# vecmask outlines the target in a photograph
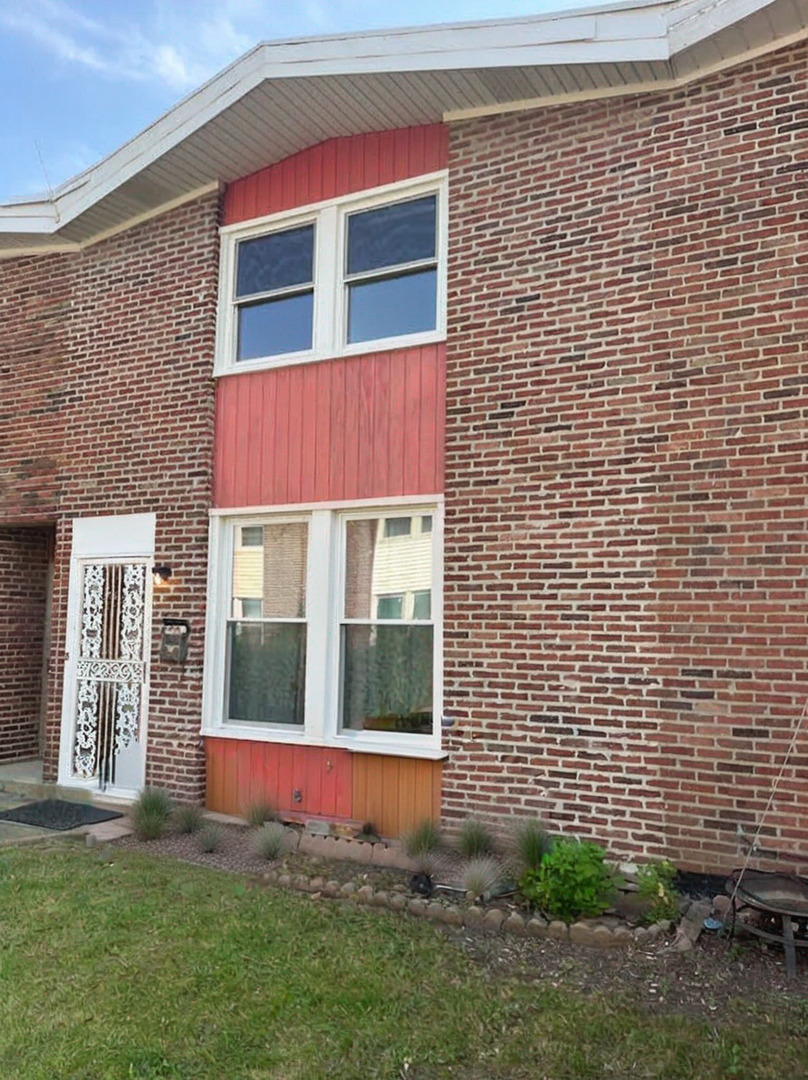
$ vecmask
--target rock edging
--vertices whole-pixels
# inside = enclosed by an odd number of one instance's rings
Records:
[[[620,948],[646,945],[670,933],[672,924],[667,920],[645,927],[632,928],[624,924],[612,925],[607,921],[596,919],[580,920],[569,925],[559,921],[549,921],[540,916],[525,917],[517,911],[508,912],[499,908],[485,909],[477,905],[466,907],[375,889],[370,885],[357,886],[355,882],[340,883],[320,876],[294,875],[269,869],[261,875],[262,883],[307,893],[314,899],[326,898],[343,900],[359,905],[378,907],[447,925],[491,932],[502,932],[522,936],[569,941],[575,944],[603,949]]]

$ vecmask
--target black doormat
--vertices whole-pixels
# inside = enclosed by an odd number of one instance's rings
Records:
[[[89,804],[75,803],[57,799],[49,799],[26,804],[0,813],[0,820],[35,826],[46,829],[62,831],[86,825],[91,825],[121,817],[121,813],[95,807]]]

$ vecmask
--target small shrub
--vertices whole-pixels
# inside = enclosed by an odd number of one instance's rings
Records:
[[[204,822],[204,814],[202,808],[196,804],[183,804],[175,808],[173,816],[173,822],[177,831],[181,834],[191,834],[200,830]]]
[[[244,813],[244,817],[250,826],[257,828],[268,822],[277,820],[277,813],[273,807],[267,801],[257,801],[248,805]]]
[[[679,918],[681,897],[673,885],[676,869],[667,859],[639,866],[637,873],[638,895],[649,904],[647,910],[642,917],[642,921],[647,925],[667,919],[674,920]]]
[[[489,856],[478,856],[469,860],[463,868],[461,878],[464,889],[476,898],[484,897],[491,892],[501,879],[501,868],[497,861]]]
[[[142,840],[152,840],[157,839],[165,833],[173,807],[172,801],[166,792],[160,789],[152,788],[145,788],[134,802],[131,812],[131,819],[136,836]]]
[[[271,821],[264,824],[255,832],[250,842],[251,849],[255,855],[268,861],[277,860],[287,853],[290,848],[290,837],[289,830],[279,822]]]
[[[530,907],[539,909],[550,917],[568,922],[579,918],[599,916],[608,908],[615,890],[614,875],[605,862],[605,854],[602,848],[595,844],[562,839],[557,841],[550,852],[544,856],[538,869],[524,871],[519,883],[520,891]]]
[[[476,819],[467,819],[462,825],[458,834],[457,845],[460,852],[465,858],[472,859],[488,855],[495,851],[495,841],[490,829],[482,822]]]
[[[211,823],[204,826],[198,833],[198,838],[201,851],[205,853],[214,853],[222,849],[224,836],[222,828],[215,824]]]
[[[441,834],[439,828],[433,821],[426,819],[409,832],[402,835],[401,840],[401,845],[407,856],[413,860],[421,874],[431,875],[434,871],[436,854],[441,841]]]
[[[512,840],[514,860],[518,873],[530,870],[538,870],[545,855],[551,851],[553,846],[553,838],[549,835],[540,821],[536,819],[520,820],[514,827]]]

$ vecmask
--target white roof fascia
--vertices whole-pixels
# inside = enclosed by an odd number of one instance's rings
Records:
[[[0,205],[0,234],[54,234],[164,156],[259,85],[285,80],[374,74],[383,77],[387,74],[460,70],[645,62],[668,65],[671,79],[677,78],[672,63],[678,53],[764,9],[780,4],[782,0],[658,0],[628,0],[613,6],[507,20],[422,27],[260,44],[198,89],[143,131],[92,168],[59,186],[50,199]],[[643,87],[601,87],[593,95],[636,91]],[[508,111],[508,103],[501,103],[495,111]]]
[[[776,0],[694,0],[694,2],[670,11],[667,16],[667,36],[672,57],[685,50],[747,18],[773,5]]]

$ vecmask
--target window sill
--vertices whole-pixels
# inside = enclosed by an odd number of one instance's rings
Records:
[[[306,364],[393,351],[425,345],[446,343],[446,332],[442,329],[434,331],[347,345],[337,350],[315,350],[254,359],[237,362],[216,361],[213,372],[215,378],[232,375]]]
[[[345,750],[350,753],[370,754],[380,756],[414,758],[425,760],[445,760],[449,753],[439,747],[426,745],[408,746],[389,741],[381,742],[369,742],[344,737],[320,742],[305,737],[303,733],[287,732],[276,729],[268,730],[241,726],[211,728],[201,730],[202,738],[228,739],[242,741],[282,744],[293,744],[302,746]]]

